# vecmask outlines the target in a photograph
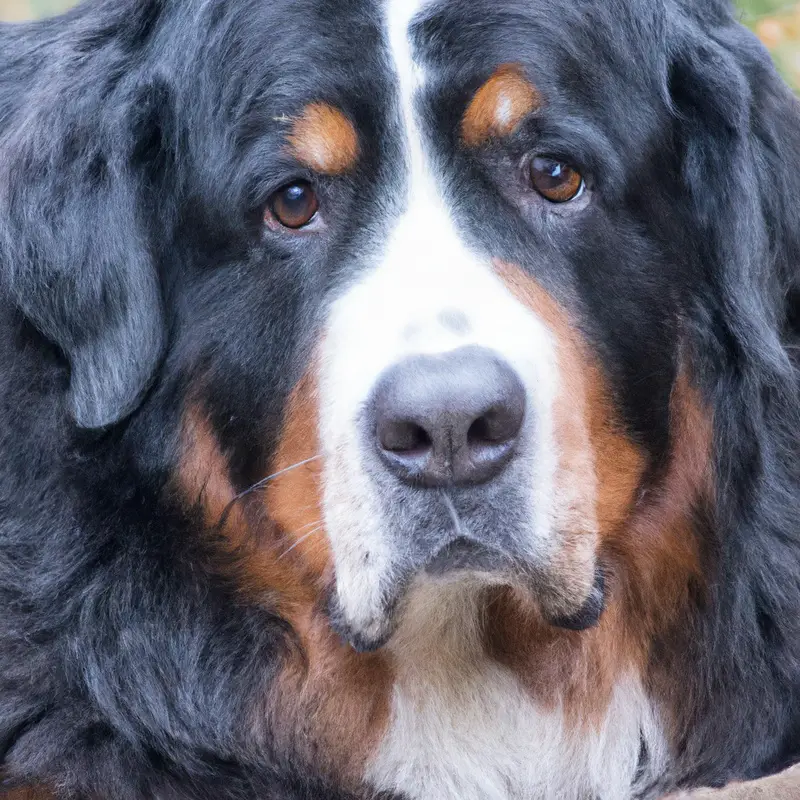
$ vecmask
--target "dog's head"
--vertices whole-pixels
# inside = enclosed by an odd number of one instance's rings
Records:
[[[181,480],[206,499],[218,483],[217,522],[232,498],[268,474],[275,476],[256,497],[280,532],[280,562],[258,572],[267,590],[293,563],[326,599],[334,624],[357,649],[373,649],[388,641],[422,585],[506,585],[530,599],[548,622],[576,629],[593,625],[602,612],[608,580],[626,563],[689,558],[690,543],[630,540],[625,526],[652,491],[666,498],[660,512],[689,514],[695,491],[708,480],[708,403],[718,375],[748,361],[787,375],[781,336],[791,323],[784,298],[795,290],[789,255],[797,253],[797,211],[791,211],[782,119],[790,103],[764,52],[718,2],[694,11],[682,2],[370,2],[239,2],[142,4],[115,19],[116,37],[141,54],[131,63],[81,29],[63,62],[78,71],[80,46],[101,51],[80,101],[16,107],[3,140],[4,281],[26,316],[60,348],[71,372],[66,408],[83,429],[129,425],[140,435],[170,410],[183,421]],[[42,68],[57,87],[67,85],[60,62]],[[216,485],[207,476],[222,463]]]

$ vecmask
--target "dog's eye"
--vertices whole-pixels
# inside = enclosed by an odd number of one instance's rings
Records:
[[[281,188],[269,199],[267,217],[271,217],[283,227],[294,230],[306,227],[315,217],[319,208],[319,201],[313,188],[307,181],[298,181]]]
[[[567,163],[544,157],[534,157],[530,163],[530,179],[535,190],[546,199],[554,203],[564,203],[575,199],[583,193],[586,184],[581,174]]]

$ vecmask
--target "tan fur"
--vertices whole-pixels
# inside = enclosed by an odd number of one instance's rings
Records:
[[[478,147],[495,138],[504,138],[513,133],[524,119],[541,105],[541,98],[538,91],[525,76],[521,67],[514,64],[506,64],[499,67],[493,74],[478,90],[472,99],[463,118],[461,128],[462,140],[467,147]]]
[[[288,138],[290,150],[296,159],[314,171],[328,175],[338,175],[351,171],[357,163],[359,152],[358,135],[352,123],[341,110],[325,103],[315,102],[306,106],[302,114],[294,120]]]
[[[602,372],[565,310],[532,278],[516,266],[498,262],[497,270],[510,289],[548,325],[558,342],[559,366],[563,390],[556,403],[557,434],[564,472],[569,480],[576,475],[574,464],[593,465],[594,477],[584,475],[583,486],[596,486],[596,494],[575,499],[576,541],[582,538],[596,548],[609,579],[607,609],[597,628],[579,634],[548,627],[531,603],[514,590],[497,590],[489,608],[490,645],[495,655],[517,673],[540,704],[551,706],[563,699],[565,711],[576,724],[600,723],[620,675],[629,670],[642,675],[652,635],[670,625],[686,605],[689,583],[701,584],[698,547],[692,528],[692,505],[695,498],[710,492],[711,421],[709,413],[684,373],[675,384],[671,405],[671,458],[656,488],[644,496],[639,494],[647,464],[645,455],[624,432]],[[585,559],[574,559],[580,544],[565,551],[563,569],[580,569]],[[595,516],[598,533],[596,540],[584,534],[589,526],[579,523],[580,514]],[[574,449],[590,448],[583,458]]]
[[[318,454],[316,381],[313,366],[296,386],[287,403],[284,424],[270,472],[278,475],[262,490],[230,505],[236,496],[226,458],[200,404],[192,404],[185,414],[183,428],[184,454],[176,477],[179,490],[189,503],[201,502],[207,527],[221,537],[222,546],[238,556],[238,580],[243,592],[252,598],[266,598],[291,626],[296,647],[289,647],[284,666],[262,707],[254,709],[246,724],[258,732],[266,727],[286,739],[285,745],[312,758],[317,769],[329,769],[333,778],[356,784],[388,721],[391,674],[383,655],[359,655],[332,633],[324,607],[325,593],[332,580],[330,556],[320,505],[320,463],[313,458]]]
[[[685,605],[688,581],[700,579],[697,546],[692,533],[691,504],[699,492],[710,491],[710,417],[685,374],[676,383],[672,400],[672,455],[655,491],[639,496],[647,458],[622,428],[604,374],[566,312],[555,299],[517,266],[498,263],[496,269],[515,296],[542,319],[556,339],[562,384],[554,415],[563,475],[559,492],[589,486],[588,494],[573,493],[561,524],[570,525],[561,561],[555,565],[569,591],[588,593],[597,555],[609,571],[609,605],[597,629],[578,634],[548,626],[532,601],[511,588],[488,588],[484,597],[486,645],[491,656],[514,672],[541,708],[561,707],[571,728],[599,727],[622,676],[644,674],[647,648],[654,634],[673,621]],[[229,507],[235,495],[225,456],[199,403],[189,407],[184,422],[184,456],[177,481],[188,500],[202,502],[207,527],[214,528],[228,509],[220,534],[227,547],[241,555],[243,591],[268,598],[293,629],[297,647],[289,651],[282,673],[250,723],[273,719],[270,727],[311,758],[324,752],[331,760],[331,770],[356,782],[387,727],[394,674],[385,654],[359,655],[333,635],[323,606],[333,579],[330,549],[322,524],[316,371],[313,363],[290,396],[271,472],[278,474],[265,489]]]
[[[288,744],[312,758],[317,769],[325,762],[337,779],[358,788],[369,760],[388,725],[393,676],[384,654],[358,654],[332,632],[327,618],[314,607],[301,622],[296,616],[302,651],[292,654],[273,687],[263,713],[274,720],[273,730]]]

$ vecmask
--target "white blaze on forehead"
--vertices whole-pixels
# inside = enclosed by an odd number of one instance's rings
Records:
[[[336,589],[341,610],[352,627],[370,636],[379,636],[383,616],[382,599],[404,545],[388,520],[391,510],[378,494],[368,467],[371,436],[364,428],[364,413],[376,384],[386,370],[406,358],[423,353],[440,353],[471,345],[489,348],[507,361],[526,385],[528,400],[520,459],[527,461],[530,507],[516,510],[531,520],[526,545],[533,558],[547,553],[554,514],[552,505],[558,458],[554,442],[552,406],[559,390],[555,339],[540,318],[518,301],[493,271],[490,256],[474,254],[462,241],[441,191],[443,176],[437,175],[426,153],[424,136],[414,104],[426,77],[413,57],[408,28],[416,13],[432,4],[427,0],[389,0],[385,6],[388,53],[398,84],[397,111],[403,130],[407,181],[399,215],[385,241],[375,242],[375,252],[361,266],[357,277],[332,306],[324,341],[320,370],[320,429],[324,460],[324,514],[336,572]]]
[[[435,0],[386,0],[387,24],[391,65],[398,82],[400,108],[404,131],[407,138],[407,154],[411,185],[418,191],[424,187],[427,191],[424,197],[420,195],[416,198],[435,202],[437,192],[431,181],[424,150],[424,146],[415,108],[415,100],[420,90],[425,85],[425,76],[421,65],[415,60],[409,31],[412,21],[425,7],[429,7]]]
[[[423,259],[427,261],[457,261],[461,256],[463,248],[453,228],[453,223],[441,193],[441,177],[434,174],[431,161],[426,152],[426,145],[416,103],[426,79],[422,66],[415,60],[410,32],[413,19],[439,0],[386,0],[386,6],[390,64],[398,83],[398,97],[405,147],[405,157],[407,171],[406,208],[391,234],[386,250],[386,265],[402,260],[406,263]]]

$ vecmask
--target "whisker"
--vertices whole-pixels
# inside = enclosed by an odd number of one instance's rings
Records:
[[[298,533],[302,531],[306,530],[311,527],[321,525],[323,520],[318,519],[311,522],[301,526],[295,530],[295,533]]]
[[[287,473],[320,459],[321,455],[319,454],[286,467],[262,479],[243,491],[234,498],[233,502],[249,494],[262,488],[275,479]]]
[[[280,555],[276,561],[280,561],[297,547],[312,536],[318,534],[324,526],[320,525],[300,538]]]
[[[271,481],[303,466],[307,465],[320,459],[322,455],[319,454],[286,467],[260,480],[248,488],[236,495],[226,506],[217,524],[218,529],[223,528],[227,522],[228,518],[233,507],[237,502],[249,495],[263,488]]]

